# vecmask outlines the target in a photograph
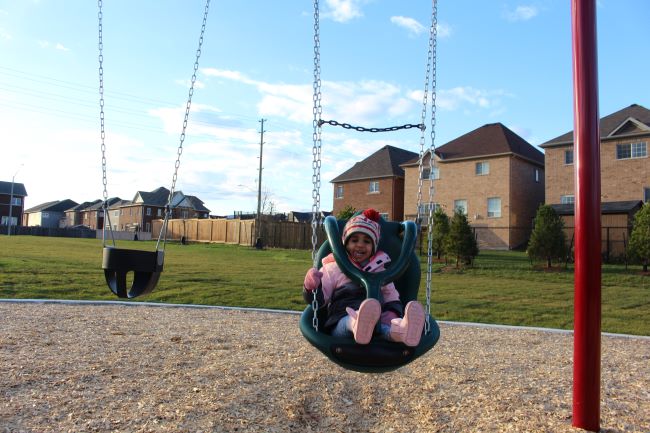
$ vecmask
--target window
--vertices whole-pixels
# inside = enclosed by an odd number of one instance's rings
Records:
[[[468,210],[467,201],[466,199],[457,199],[459,200],[454,200],[454,210],[459,210],[466,215],[468,214]]]
[[[147,216],[151,216],[151,212],[153,210],[150,208],[146,208],[146,214]]]
[[[388,221],[388,213],[382,212],[379,213],[382,218],[387,221]]]
[[[12,197],[11,204],[12,205],[16,206],[20,206],[22,204],[22,200],[21,197]]]
[[[160,217],[162,216],[162,209],[158,208],[160,209],[157,209],[157,216]]]
[[[369,185],[369,193],[379,193],[379,181],[371,181]]]
[[[42,218],[49,218],[50,214],[49,216],[49,212],[42,212]]]
[[[422,203],[420,206],[419,211],[419,215],[421,216],[425,216],[429,214],[429,203]],[[433,212],[441,208],[441,204],[433,202],[435,203],[431,203],[431,207]]]
[[[487,162],[478,162],[475,167],[475,171],[476,175],[485,175],[489,174],[489,163]]]
[[[117,210],[115,211],[114,212],[114,217],[119,217],[120,213],[120,212],[121,211]]]
[[[430,170],[429,168],[423,168],[422,174],[422,178],[423,180],[427,180],[434,179],[432,180],[440,179],[439,169],[438,167],[434,167]]]
[[[151,231],[151,227],[150,223],[146,223],[146,230],[144,231],[149,232]]]
[[[488,198],[487,203],[488,208],[487,213],[488,218],[492,217],[496,218],[497,217],[501,217],[501,199],[498,197],[494,197],[492,198]]]
[[[650,201],[650,187],[646,187],[645,189],[644,187],[644,199],[643,199],[645,203],[649,203]]]
[[[573,149],[569,150],[565,150],[564,155],[564,161],[565,165],[572,165],[574,161],[574,153]]]
[[[335,198],[339,199],[342,198],[343,198],[343,186],[341,185],[337,186],[336,185],[335,192]]]
[[[539,183],[540,181],[540,171],[539,169],[535,169],[535,182]]]
[[[562,195],[561,198],[560,203],[563,204],[574,204],[574,195]]]
[[[17,217],[12,216],[11,219],[11,224],[8,224],[9,220],[9,217],[7,216],[2,216],[2,217],[1,221],[2,225],[7,225],[16,226],[17,224]]]
[[[188,217],[188,210],[182,210],[182,217],[183,219],[187,219]]]
[[[617,144],[616,149],[616,159],[624,159],[641,158],[647,156],[647,149],[646,142],[638,142],[636,143]]]

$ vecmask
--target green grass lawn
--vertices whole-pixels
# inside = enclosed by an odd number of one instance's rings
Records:
[[[438,319],[444,320],[573,329],[573,269],[556,268],[550,271],[532,266],[524,253],[509,251],[484,251],[477,257],[474,267],[458,271],[439,262],[433,264],[431,313]],[[154,292],[133,302],[141,301],[252,307],[297,310],[304,309],[301,291],[303,277],[311,262],[310,251],[276,249],[260,250],[240,246],[217,244],[198,244],[188,245],[168,244],[166,248],[165,269]],[[101,266],[102,249],[100,240],[22,236],[0,236],[0,298],[112,300],[117,299],[106,286]],[[604,265],[602,276],[602,331],[650,336],[650,277],[640,275],[641,266]],[[118,247],[154,250],[154,242],[122,241]],[[425,302],[424,277],[420,293],[421,301]],[[426,257],[422,257],[423,272],[426,272]]]

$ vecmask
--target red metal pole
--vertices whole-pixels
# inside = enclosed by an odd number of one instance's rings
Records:
[[[573,403],[573,426],[591,431],[598,431],[600,426],[601,298],[601,268],[600,151],[597,62],[596,17],[596,0],[572,0],[574,109],[575,227],[574,334]]]

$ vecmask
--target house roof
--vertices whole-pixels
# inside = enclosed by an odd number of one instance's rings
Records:
[[[134,197],[133,204],[144,204],[154,206],[159,206],[163,207],[166,206],[169,196],[170,191],[162,186],[150,192],[142,191],[138,191]],[[140,197],[140,201],[139,202],[138,197]]]
[[[313,214],[314,213],[310,212],[291,211],[289,216],[292,216],[294,220],[297,220],[297,222],[311,222],[312,220]],[[321,215],[323,219],[328,216],[332,215],[332,212],[322,211],[320,211],[320,215]]]
[[[97,200],[88,206],[85,210],[98,210],[102,208],[103,206],[103,200]],[[118,203],[123,202],[119,197],[108,198],[107,201],[108,206],[110,209],[114,205]]]
[[[601,204],[601,214],[630,214],[636,212],[644,203],[640,200],[633,200],[631,201],[625,201],[603,202]],[[574,204],[551,204],[550,206],[555,210],[558,215],[574,215]]]
[[[193,209],[196,211],[205,212],[210,212],[210,210],[204,206],[204,202],[199,199],[199,198],[195,196],[187,195],[186,198],[191,204]]]
[[[15,182],[13,182],[13,196],[20,196],[24,197],[28,195],[27,194],[24,184]],[[11,195],[12,187],[12,182],[0,181],[0,194]]]
[[[124,206],[128,206],[133,204],[132,201],[128,200],[124,200],[119,198],[115,198],[115,201],[110,201],[113,199],[109,199],[109,209],[116,209]]]
[[[599,132],[601,139],[609,137],[613,135],[622,135],[638,133],[650,134],[650,110],[638,104],[632,104],[630,106],[604,117],[600,119]],[[542,148],[560,145],[572,144],[574,139],[572,130],[540,145]]]
[[[384,177],[404,177],[404,171],[401,165],[410,160],[419,157],[417,153],[391,146],[386,145],[368,157],[361,161],[356,163],[349,169],[333,179],[331,183]]]
[[[50,212],[63,212],[79,204],[69,199],[64,200],[60,200],[43,203],[29,209],[25,210],[25,213]]]
[[[500,123],[493,123],[484,125],[445,144],[437,148],[435,152],[443,162],[464,159],[485,157],[508,154],[514,154],[544,166],[544,154],[507,127]],[[408,165],[418,164],[419,158],[408,162]]]
[[[102,202],[102,201],[98,199],[91,202],[90,201],[86,201],[73,207],[69,209],[66,210],[68,211],[72,211],[79,212],[87,209],[92,206]]]

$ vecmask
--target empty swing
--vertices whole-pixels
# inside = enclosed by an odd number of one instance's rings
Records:
[[[415,252],[415,246],[419,225],[421,221],[423,164],[426,154],[429,153],[429,170],[433,169],[435,145],[435,66],[437,11],[436,0],[431,1],[433,5],[421,123],[383,128],[366,128],[330,120],[322,120],[320,66],[319,1],[314,0],[314,76],[313,139],[312,242],[312,259],[314,268],[320,268],[323,258],[332,252],[338,265],[347,277],[365,287],[367,298],[381,299],[380,287],[393,281],[403,305],[417,298],[421,278],[420,261]],[[332,216],[325,217],[324,224],[327,240],[317,249],[317,231],[320,218],[320,175],[322,142],[321,129],[324,124],[342,127],[362,132],[384,132],[415,128],[420,129],[419,179],[417,203],[418,214],[417,225],[414,221],[390,222],[380,218],[379,223],[382,235],[378,247],[387,253],[393,261],[387,269],[376,273],[365,272],[351,264],[340,236],[347,220],[338,220]],[[305,338],[332,361],[346,369],[362,372],[377,373],[391,371],[407,364],[431,349],[439,339],[440,333],[438,325],[431,315],[432,234],[428,229],[426,297],[426,318],[423,334],[418,345],[411,347],[375,336],[368,345],[359,345],[350,337],[335,337],[324,332],[321,325],[325,322],[326,308],[318,303],[315,291],[312,303],[305,308],[300,319],[300,329]],[[430,75],[433,79],[431,106],[431,140],[429,150],[425,152],[425,127]],[[430,177],[427,228],[432,226],[433,215],[431,201],[433,194],[433,185]]]
[[[206,0],[200,34],[182,127],[170,192],[166,203],[163,221],[156,245],[155,251],[151,251],[117,248],[110,219],[108,194],[107,189],[107,169],[105,135],[103,55],[103,21],[102,0],[98,0],[99,70],[100,111],[103,195],[103,203],[102,210],[105,218],[102,231],[103,255],[102,267],[104,271],[106,281],[111,291],[120,298],[133,298],[150,293],[155,287],[163,270],[168,220],[171,215],[171,204],[175,191],[176,183],[194,89],[209,8],[210,0]],[[106,232],[107,225],[112,245],[107,245]],[[130,287],[127,281],[127,275],[132,272],[133,278]]]

